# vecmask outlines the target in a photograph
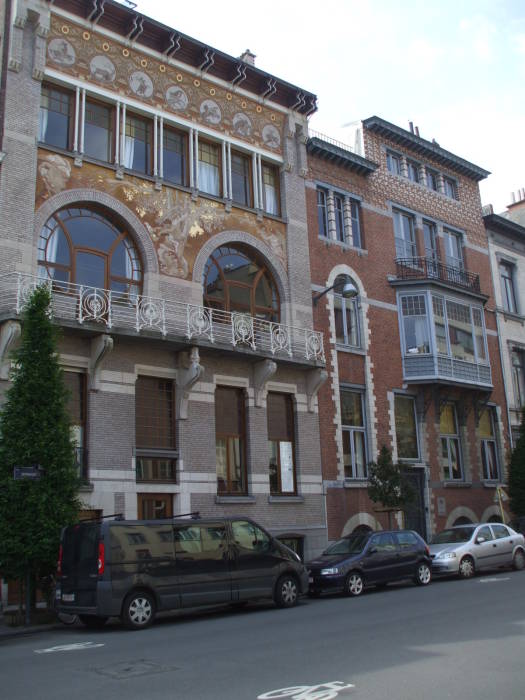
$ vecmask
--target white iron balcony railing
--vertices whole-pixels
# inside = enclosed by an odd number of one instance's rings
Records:
[[[75,322],[82,324],[89,322],[99,323],[108,329],[158,333],[161,337],[203,340],[215,345],[248,348],[257,353],[287,356],[293,360],[325,362],[322,333],[310,329],[294,327],[256,318],[244,313],[228,312],[195,305],[136,294],[123,293],[100,288],[41,279],[35,276],[18,273],[11,273],[0,277],[0,313],[4,314],[15,311],[17,315],[21,314],[32,291],[40,284],[46,284],[49,288],[52,300],[52,312],[57,321]]]

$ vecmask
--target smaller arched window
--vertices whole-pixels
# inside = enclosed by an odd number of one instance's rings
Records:
[[[208,259],[204,271],[204,304],[210,308],[233,312],[247,313],[257,318],[278,322],[280,315],[279,297],[276,285],[263,259],[251,247],[239,245],[222,246],[216,249]]]
[[[452,527],[464,525],[469,525],[473,524],[471,520],[468,517],[464,516],[459,516],[454,522]]]
[[[142,269],[139,256],[131,239],[124,228],[95,210],[83,207],[62,209],[54,214],[46,223],[40,233],[38,253],[39,277],[49,278],[59,285],[65,286],[69,283],[105,289],[128,294],[135,294],[141,292],[142,276]]]
[[[346,298],[342,295],[342,291],[346,284],[351,283],[357,289],[355,282],[347,275],[339,275],[336,279],[334,285],[334,309],[336,336],[336,340],[337,344],[353,348],[362,348],[361,333],[359,314],[359,302],[358,297]]]

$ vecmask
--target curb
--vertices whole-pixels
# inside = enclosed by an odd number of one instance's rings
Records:
[[[64,626],[60,623],[53,623],[38,625],[34,625],[27,627],[21,626],[13,627],[7,626],[0,618],[0,642],[5,639],[10,639],[16,637],[27,636],[58,629]]]

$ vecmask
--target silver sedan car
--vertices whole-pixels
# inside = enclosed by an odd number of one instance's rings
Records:
[[[458,575],[463,578],[469,578],[479,571],[513,566],[517,571],[525,568],[525,537],[507,526],[499,523],[472,524],[456,526],[445,530],[435,535],[429,547],[432,560],[432,570],[434,574]]]

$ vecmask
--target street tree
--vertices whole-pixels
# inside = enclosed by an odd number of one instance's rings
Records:
[[[61,528],[75,520],[80,506],[77,495],[79,483],[76,470],[74,446],[71,439],[67,407],[68,396],[58,358],[57,348],[58,332],[50,317],[50,291],[44,286],[39,286],[33,291],[23,314],[20,344],[13,354],[14,368],[11,376],[12,382],[0,415],[0,569],[4,577],[26,581],[26,622],[28,622],[31,583],[37,577],[47,576],[55,570]],[[31,466],[33,478],[14,478],[15,472],[31,472]]]
[[[392,513],[399,511],[412,500],[413,496],[412,490],[404,478],[399,464],[394,464],[391,452],[384,444],[380,451],[377,461],[369,464],[368,471],[368,495],[373,502],[381,505],[383,510],[388,513],[389,530],[392,528]]]
[[[510,508],[515,516],[525,516],[525,405],[522,409],[520,432],[518,439],[511,454],[508,469],[508,493],[510,501]]]

